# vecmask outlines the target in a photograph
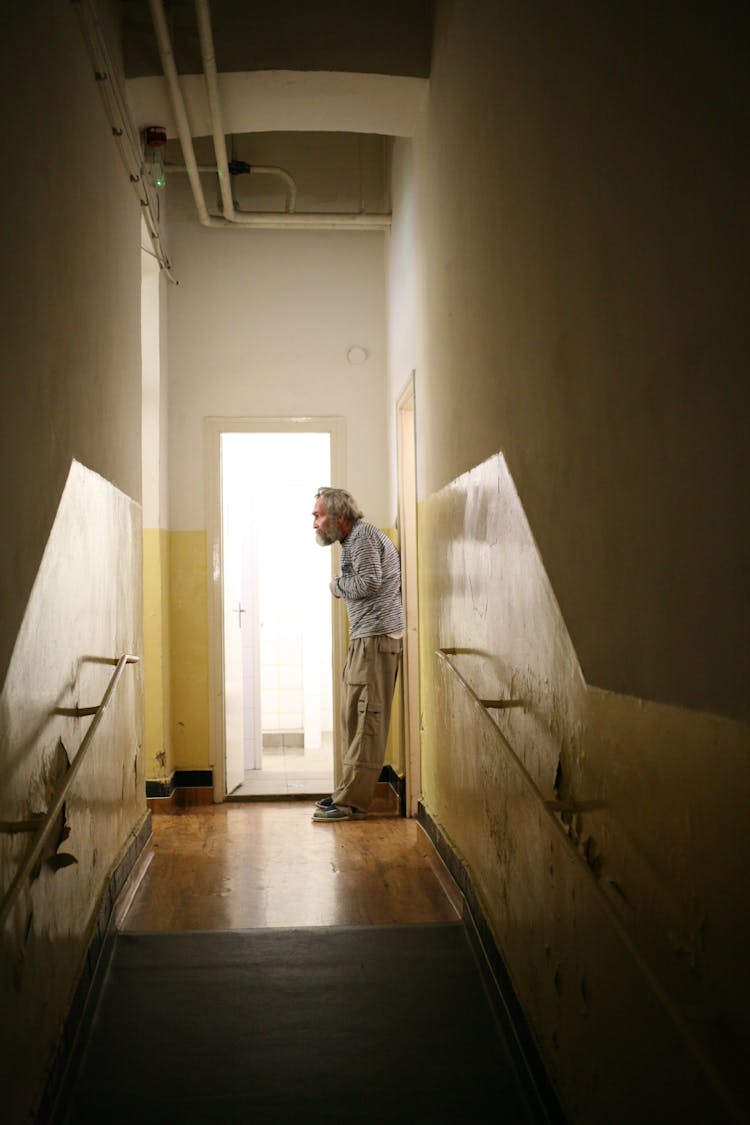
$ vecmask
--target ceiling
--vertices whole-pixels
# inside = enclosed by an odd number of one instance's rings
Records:
[[[429,77],[432,33],[432,0],[382,0],[362,7],[347,0],[284,0],[283,4],[245,0],[211,0],[211,16],[218,69],[222,72],[273,70],[351,72],[424,78]],[[134,78],[162,74],[147,0],[118,0],[126,78]],[[198,74],[202,69],[193,0],[166,0],[164,5],[171,34],[177,69],[182,74]]]
[[[283,4],[243,0],[209,0],[224,130],[234,156],[255,164],[283,165],[294,177],[299,190],[299,210],[387,212],[387,151],[382,138],[412,135],[427,94],[432,38],[433,0],[382,0],[363,7],[346,0],[284,0]],[[127,94],[137,129],[159,124],[172,139],[177,132],[147,0],[116,0]],[[162,0],[192,138],[208,138],[212,132],[193,0]],[[279,197],[275,206],[283,205],[283,186],[245,177],[233,184],[242,204],[274,208],[274,200],[265,198],[270,186]],[[170,197],[175,204],[188,186],[171,180]],[[199,141],[199,150],[210,164],[211,142]],[[179,150],[170,145],[169,159],[179,161]]]

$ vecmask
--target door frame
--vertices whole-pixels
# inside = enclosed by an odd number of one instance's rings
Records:
[[[310,417],[208,417],[204,419],[204,441],[206,476],[206,508],[208,587],[209,758],[213,774],[214,803],[222,803],[226,798],[226,746],[223,699],[224,691],[223,580],[221,493],[221,434],[229,433],[328,433],[330,437],[331,479],[339,487],[346,487],[346,418],[338,416]],[[332,598],[333,727],[334,770],[339,759],[339,725],[336,720],[340,710],[340,678],[335,671],[343,666],[346,643],[346,625],[340,600]],[[337,555],[331,554],[331,575],[336,574]]]
[[[413,369],[396,403],[396,437],[398,496],[398,520],[402,575],[402,595],[405,621],[404,648],[402,666],[404,713],[403,721],[407,816],[416,817],[421,796],[421,723],[419,647],[418,551],[416,434],[415,413],[415,373]]]

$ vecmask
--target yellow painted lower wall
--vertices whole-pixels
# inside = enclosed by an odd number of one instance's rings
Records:
[[[750,729],[722,718],[609,693],[587,685],[504,460],[498,454],[420,504],[420,579],[423,740],[422,778],[425,805],[464,859],[569,1120],[581,1125],[622,1122],[718,1122],[741,1120],[741,1077],[750,1037],[750,985],[744,963],[750,935],[746,802],[750,784]],[[519,707],[488,711],[475,699],[518,700]],[[436,650],[459,649],[442,659]]]
[[[143,530],[144,671],[144,726],[146,773],[147,780],[165,783],[171,778],[174,768],[171,737],[170,644],[170,533],[164,529],[148,528]]]
[[[403,695],[403,678],[400,666],[397,678],[392,707],[391,720],[386,749],[384,764],[390,766],[401,777],[404,773],[404,745],[403,722],[404,718]]]
[[[402,776],[404,771],[403,696],[403,676],[400,668],[393,700],[391,720],[385,755],[385,764],[391,766],[396,773]],[[399,532],[397,528],[382,528],[383,533],[399,548]]]
[[[209,738],[208,621],[208,585],[206,532],[201,531],[173,531],[169,533],[169,576],[171,720],[171,739],[174,768],[180,770],[207,770],[211,765]]]

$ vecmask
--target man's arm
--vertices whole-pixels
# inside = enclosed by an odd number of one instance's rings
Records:
[[[369,537],[362,537],[353,547],[350,556],[353,573],[339,576],[331,582],[330,588],[334,596],[355,599],[361,599],[373,596],[382,586],[382,570],[380,554],[377,543]]]

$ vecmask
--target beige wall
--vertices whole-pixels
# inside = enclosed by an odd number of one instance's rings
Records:
[[[89,722],[61,717],[55,709],[98,704],[112,669],[90,660],[141,651],[139,209],[114,145],[77,22],[75,6],[64,0],[50,0],[4,12],[0,99],[9,157],[0,185],[3,228],[2,432],[0,446],[4,533],[0,564],[0,661],[3,685],[0,700],[0,820],[24,819],[47,808],[65,762],[75,754]],[[62,846],[77,862],[54,873],[46,865],[23,893],[4,930],[2,946],[2,1007],[6,1032],[1,1053],[3,1109],[9,1120],[25,1120],[42,1086],[108,878],[145,813],[142,754],[140,669],[129,668],[65,805],[70,835]],[[0,836],[1,893],[5,894],[29,838]]]
[[[727,3],[698,17],[675,6],[642,22],[642,9],[583,4],[540,14],[533,5],[439,4],[429,107],[417,140],[418,215],[425,300],[431,310],[422,402],[421,477],[423,492],[433,491],[501,448],[507,457],[588,680],[604,689],[749,718],[750,604],[742,582],[748,566],[745,407],[747,272],[740,248],[747,239],[747,185],[739,158],[748,84],[733,45],[734,17]]]
[[[730,1119],[749,1000],[740,982],[749,911],[742,873],[750,857],[737,793],[747,793],[748,704],[747,465],[742,386],[744,265],[736,248],[745,217],[735,144],[742,131],[741,82],[728,5],[703,22],[675,7],[673,16],[582,4],[573,11],[488,3],[438,3],[429,104],[413,142],[396,141],[393,164],[394,226],[389,249],[389,400],[415,367],[419,474],[423,788],[425,803],[465,859],[548,1067],[572,1121]],[[470,650],[454,662],[478,695],[524,702],[492,723],[434,650],[447,646]],[[577,810],[562,816],[543,803],[559,799]]]
[[[3,252],[6,265],[3,304],[4,425],[9,431],[0,443],[6,524],[14,531],[0,557],[0,667],[5,671],[31,586],[74,457],[137,499],[140,493],[139,413],[140,409],[138,300],[139,280],[139,210],[123,170],[95,87],[73,7],[61,0],[16,9],[5,17],[1,76],[5,134],[14,165],[0,186],[4,221]],[[33,42],[35,63],[30,67],[27,54]]]

